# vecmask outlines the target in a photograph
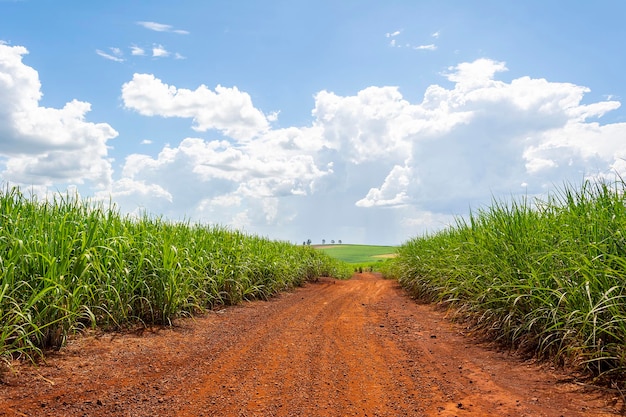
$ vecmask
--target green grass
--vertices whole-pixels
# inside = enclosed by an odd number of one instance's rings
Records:
[[[379,262],[395,254],[398,247],[390,246],[356,245],[340,244],[330,245],[315,246],[320,250],[326,253],[332,257],[347,263],[356,264],[367,264]]]
[[[494,202],[490,208],[473,213],[467,221],[459,219],[456,225],[438,233],[415,238],[401,246],[398,257],[386,264],[385,275],[395,278],[416,297],[447,305],[473,325],[475,329],[506,345],[577,367],[606,380],[620,381],[623,387],[626,374],[626,228],[626,187],[623,183],[585,182],[578,190],[569,185],[542,201]]]
[[[351,277],[351,267],[315,249],[248,235],[221,227],[208,227],[200,224],[176,223],[146,216],[137,219],[121,216],[114,207],[91,203],[69,196],[43,201],[25,197],[18,188],[8,188],[0,194],[0,369],[13,356],[39,356],[44,349],[61,347],[67,335],[84,327],[119,327],[131,324],[169,324],[173,318],[195,314],[221,304],[233,304],[249,299],[266,298],[320,276]]]

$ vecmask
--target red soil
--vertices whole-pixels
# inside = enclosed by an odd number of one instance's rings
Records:
[[[617,416],[624,407],[619,393],[590,389],[548,366],[522,360],[514,355],[498,351],[465,335],[461,326],[452,323],[431,306],[417,304],[405,295],[396,282],[384,280],[374,274],[363,273],[347,281],[323,279],[266,302],[252,302],[210,313],[203,317],[176,321],[174,327],[133,333],[108,333],[74,338],[63,350],[48,357],[47,363],[39,366],[20,364],[0,382],[0,416],[427,416]]]

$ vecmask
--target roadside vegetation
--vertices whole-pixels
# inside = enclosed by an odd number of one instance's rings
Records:
[[[176,223],[146,216],[137,219],[120,215],[115,207],[91,203],[69,196],[43,201],[25,197],[19,189],[7,187],[0,195],[0,365],[17,356],[35,357],[45,349],[61,347],[69,333],[87,327],[117,328],[139,324],[169,324],[173,318],[202,312],[221,304],[233,304],[252,299],[265,299],[280,291],[286,290],[322,276],[348,278],[353,272],[351,267],[311,247],[269,240],[218,227],[212,227],[181,222]]]
[[[605,182],[585,182],[580,188],[567,185],[543,201],[494,202],[491,207],[471,214],[468,220],[458,219],[456,225],[438,233],[412,239],[399,248],[397,258],[385,263],[385,275],[396,279],[416,298],[445,305],[472,324],[475,329],[504,345],[585,370],[600,379],[623,382],[626,374],[626,188],[622,181],[613,184]]]

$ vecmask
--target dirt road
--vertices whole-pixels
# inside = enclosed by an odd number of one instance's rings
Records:
[[[76,339],[38,368],[22,365],[0,385],[0,416],[466,416],[616,416],[622,404],[619,395],[592,390],[571,382],[547,367],[525,362],[474,341],[430,306],[419,305],[407,297],[394,281],[383,280],[374,274],[361,274],[348,281],[324,279],[266,302],[254,302],[221,310],[193,320],[180,320],[174,328],[137,333],[93,335]]]

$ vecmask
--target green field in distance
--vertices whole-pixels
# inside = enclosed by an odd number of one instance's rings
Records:
[[[325,252],[335,258],[350,263],[370,263],[385,260],[383,259],[395,256],[397,247],[393,246],[354,245],[344,244],[333,244],[329,245],[314,245],[314,247]]]

